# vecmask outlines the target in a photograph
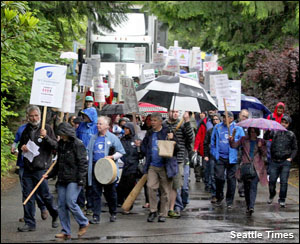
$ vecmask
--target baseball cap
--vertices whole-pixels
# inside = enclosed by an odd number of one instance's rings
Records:
[[[85,101],[92,102],[94,101],[92,96],[86,96],[85,99]]]
[[[231,111],[227,111],[228,117],[234,118],[234,116],[232,112]],[[225,117],[225,111],[222,115],[222,117]]]

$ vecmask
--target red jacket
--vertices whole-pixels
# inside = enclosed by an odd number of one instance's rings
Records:
[[[197,150],[199,154],[203,157],[204,157],[204,141],[206,133],[206,128],[207,118],[204,118],[200,125],[195,138],[194,149],[194,151]]]
[[[284,115],[284,109],[283,112],[280,117],[279,115],[278,117],[277,112],[278,106],[280,106],[280,105],[284,107],[285,109],[285,104],[281,102],[279,102],[276,106],[273,114],[268,115],[267,119],[270,120],[274,120],[278,122],[279,123],[281,123],[281,120]]]

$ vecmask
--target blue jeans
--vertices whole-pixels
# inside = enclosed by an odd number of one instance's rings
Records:
[[[256,175],[255,178],[249,180],[245,180],[243,181],[244,187],[245,198],[246,202],[247,208],[254,208],[256,198],[257,194],[257,187],[259,180],[259,179],[256,173]]]
[[[284,160],[286,161],[279,162],[275,162],[271,161],[269,167],[269,171],[270,175],[269,180],[269,193],[271,198],[273,198],[276,194],[276,185],[278,177],[280,177],[280,185],[279,202],[285,202],[285,200],[287,195],[289,174],[291,166],[291,162]]]
[[[45,170],[35,171],[27,171],[25,168],[22,180],[23,184],[23,201],[27,200],[26,199],[45,173],[46,172]],[[49,212],[52,217],[54,218],[58,216],[58,212],[56,207],[54,205],[53,201],[53,197],[50,192],[49,189],[47,180],[43,180],[36,192],[40,196]],[[23,208],[24,210],[24,220],[26,224],[32,227],[36,227],[36,224],[34,216],[35,216],[35,210],[36,212],[35,206],[36,194],[34,194]]]
[[[219,200],[223,199],[224,195],[223,191],[225,183],[225,175],[226,173],[227,184],[226,201],[227,205],[232,205],[233,203],[236,186],[236,179],[235,175],[237,168],[237,164],[231,164],[229,163],[229,159],[225,159],[220,157],[218,161],[215,165],[215,171],[216,191],[216,198]]]
[[[210,159],[208,164],[209,172],[209,178],[208,176],[210,189],[212,196],[212,197],[216,197],[216,184],[214,172],[215,172],[215,160],[212,155],[210,155]]]
[[[104,187],[104,194],[105,198],[107,201],[109,209],[110,214],[112,215],[116,215],[117,211],[117,197],[116,184],[114,183],[106,185],[103,185],[99,183],[95,177],[94,172],[94,164],[93,165],[92,180],[93,194],[92,192],[93,206],[92,210],[93,212],[93,218],[95,218],[100,221],[101,207],[101,203],[102,191]]]
[[[188,203],[189,205],[189,179],[190,171],[190,167],[187,163],[185,166],[184,164],[184,176],[183,185],[181,190],[182,202],[185,207]]]
[[[82,188],[80,185],[79,187],[77,183],[70,183],[66,185],[60,184],[58,184],[58,189],[57,187],[58,193],[58,212],[62,228],[62,233],[66,234],[71,235],[71,227],[70,220],[69,211],[71,212],[74,218],[79,225],[80,228],[85,226],[88,225],[88,220],[84,215],[81,210],[79,206],[76,202],[79,194]]]
[[[210,169],[209,161],[204,160],[204,157],[203,159],[203,165],[204,175],[204,179],[205,187],[208,188],[210,187],[209,179]]]
[[[37,204],[41,211],[47,210],[46,209],[46,207],[40,196],[39,196],[36,191],[35,195]],[[20,167],[19,170],[19,176],[21,188],[22,192],[23,192],[23,181],[24,167]]]

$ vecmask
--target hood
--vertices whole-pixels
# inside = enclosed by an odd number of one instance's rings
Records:
[[[96,109],[93,107],[89,107],[91,108],[87,108],[81,111],[83,112],[80,112],[88,116],[91,121],[91,123],[92,123],[96,124],[98,119],[98,117]]]
[[[277,116],[277,110],[280,105],[284,107],[283,114],[285,109],[285,104],[283,102],[279,102],[276,106],[274,111],[274,115]]]
[[[284,115],[281,120],[286,120],[289,124],[290,125],[292,121],[292,120],[288,115]]]
[[[134,124],[131,122],[127,122],[124,126],[125,128],[129,128],[131,133],[131,136],[134,137],[135,135]]]
[[[66,122],[62,122],[64,123],[59,124],[57,131],[57,134],[60,135],[64,135],[74,138],[76,137],[76,133],[74,128],[68,123]]]

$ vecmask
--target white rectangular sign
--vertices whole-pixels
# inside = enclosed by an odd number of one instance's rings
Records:
[[[147,82],[155,80],[155,74],[154,69],[146,69],[148,70],[143,70],[143,82]]]
[[[180,67],[178,62],[176,58],[172,57],[168,57],[167,59],[167,63],[165,67],[162,69],[169,72],[179,72]]]
[[[114,77],[115,79],[114,90],[116,93],[120,93],[120,76],[122,75],[126,75],[126,64],[121,64],[119,63],[115,65],[115,77]]]
[[[30,104],[50,107],[61,108],[62,106],[65,83],[66,78],[67,66],[52,64],[42,63],[36,62],[34,72],[31,93],[30,100]]]
[[[99,76],[94,79],[94,90],[95,102],[105,102],[104,84],[103,80],[101,76]]]
[[[210,61],[208,62],[203,62],[203,71],[217,71],[218,66],[217,62]]]
[[[190,72],[192,73],[180,74],[177,73],[175,76],[179,76],[189,78],[194,80],[198,82],[199,82],[198,73],[196,72]]]
[[[223,111],[225,110],[224,106],[224,102],[223,98],[227,99],[226,100],[227,111],[240,111],[241,109],[241,80],[227,80],[229,81],[225,83],[218,80],[217,80],[215,86],[216,84],[216,90],[218,102],[218,110]]]
[[[72,92],[72,96],[71,109],[70,113],[75,113],[76,103],[76,98],[77,92]]]
[[[131,78],[127,77],[121,77],[121,83],[124,102],[125,111],[127,111],[127,113],[131,113],[134,112],[139,113],[139,109],[137,100],[136,93],[135,89],[134,82]]]
[[[87,63],[87,64],[92,66],[92,76],[95,77],[99,75],[100,63],[100,55],[92,55],[92,57],[86,59]]]
[[[91,65],[87,64],[82,64],[82,68],[81,72],[80,81],[79,85],[82,86],[92,87],[93,86],[92,82],[93,74],[93,69]]]
[[[135,63],[140,64],[141,64],[145,63],[146,57],[146,48],[144,47],[135,47]]]
[[[189,65],[189,50],[187,49],[179,49],[177,53],[177,58],[180,66],[183,66],[188,67]]]
[[[162,70],[165,64],[165,58],[163,53],[154,53],[153,56],[153,63],[155,68],[159,70]]]
[[[227,85],[228,83],[228,75],[226,74],[221,74],[219,75],[210,75],[209,79],[210,79],[209,83],[209,87],[210,95],[216,97],[217,95],[216,91],[216,87],[215,85],[217,81],[220,86],[223,84]]]
[[[72,97],[72,80],[68,79],[66,79],[65,84],[63,99],[62,107],[58,110],[64,113],[71,113]]]

